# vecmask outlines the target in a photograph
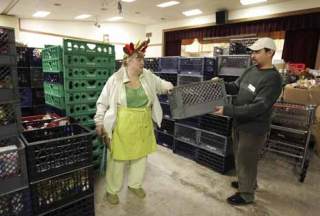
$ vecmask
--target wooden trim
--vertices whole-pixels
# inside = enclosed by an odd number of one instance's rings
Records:
[[[302,10],[287,12],[280,13],[262,16],[259,16],[251,18],[247,18],[237,19],[227,21],[226,25],[227,24],[232,24],[244,22],[255,21],[266,19],[269,19],[283,17],[298,15],[303,15],[313,13],[320,12],[320,7],[315,8],[303,10]],[[209,27],[217,26],[217,24],[215,23],[206,23],[208,24],[189,26],[181,27],[166,29],[163,30],[163,32],[168,32],[182,30],[192,29],[196,28]]]

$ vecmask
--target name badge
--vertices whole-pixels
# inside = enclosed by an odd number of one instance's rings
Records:
[[[254,93],[256,88],[251,84],[249,84],[248,87],[249,90]]]

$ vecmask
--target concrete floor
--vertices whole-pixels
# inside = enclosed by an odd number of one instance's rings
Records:
[[[172,151],[160,146],[157,152],[149,156],[147,170],[145,178],[144,188],[147,193],[147,197],[143,200],[138,199],[134,195],[127,191],[126,180],[120,195],[120,204],[114,207],[103,200],[105,183],[104,178],[98,178],[96,184],[95,198],[96,208],[96,216],[162,216],[190,216],[194,215],[205,216],[243,215],[248,216],[313,216],[320,215],[320,159],[314,154],[304,183],[299,183],[297,175],[294,174],[292,165],[269,153],[264,156],[259,165],[259,188],[256,194],[256,202],[252,205],[240,207],[233,207],[226,203],[225,199],[236,191],[230,187],[230,182],[235,178],[230,175],[222,175],[200,165],[193,161],[172,153]]]

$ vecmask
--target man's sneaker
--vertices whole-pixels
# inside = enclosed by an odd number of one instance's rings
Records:
[[[105,197],[108,202],[113,205],[115,205],[119,204],[119,198],[117,194],[111,194],[107,192],[106,195],[106,197]]]
[[[134,188],[128,187],[129,191],[130,191],[136,195],[138,197],[142,199],[146,196],[146,194],[144,190],[142,189],[144,188],[136,188],[138,189]]]

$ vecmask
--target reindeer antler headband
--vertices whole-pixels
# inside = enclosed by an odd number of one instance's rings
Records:
[[[140,44],[140,40],[135,46],[132,42],[130,44],[126,44],[123,48],[123,50],[125,54],[125,55],[130,56],[135,52],[140,52],[144,53],[146,51],[146,47],[147,48],[150,41],[149,37],[147,40],[146,40],[141,43]]]

